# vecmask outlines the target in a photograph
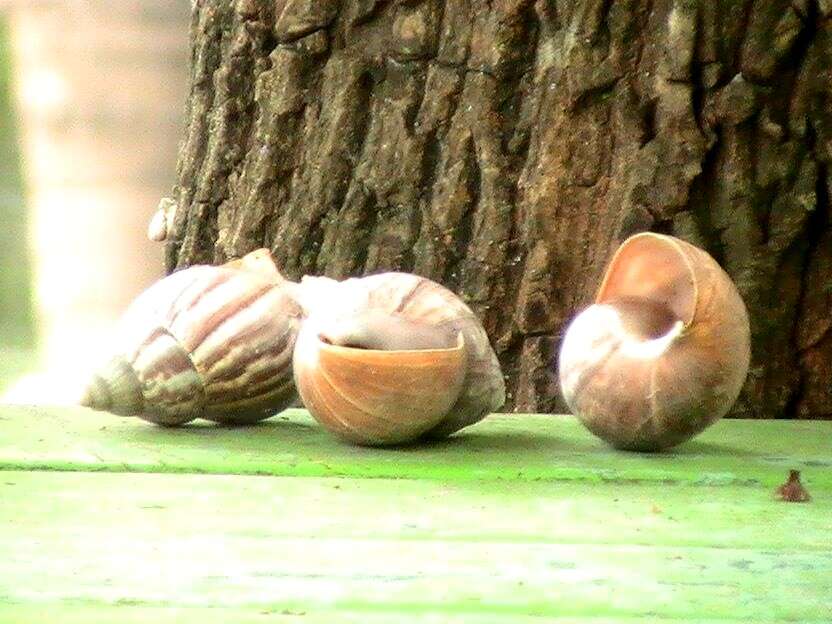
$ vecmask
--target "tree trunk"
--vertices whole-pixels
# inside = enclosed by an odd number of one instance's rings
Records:
[[[509,410],[561,410],[554,361],[564,324],[592,297],[610,253],[626,235],[648,229],[677,235],[709,250],[737,282],[752,318],[753,364],[734,416],[832,418],[832,228],[830,213],[832,141],[832,2],[828,0],[678,0],[674,1],[534,0],[199,0],[192,19],[191,89],[174,198],[178,206],[167,258],[169,269],[199,262],[219,262],[263,245],[271,247],[282,270],[293,279],[306,272],[340,277],[396,268],[431,277],[457,291],[481,316],[499,354],[509,385]]]

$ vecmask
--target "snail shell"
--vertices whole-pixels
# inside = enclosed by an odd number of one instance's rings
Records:
[[[291,356],[299,324],[300,310],[291,298],[267,250],[259,250],[223,266],[194,266],[166,277],[152,286],[135,300],[124,315],[120,327],[121,345],[117,356],[92,378],[82,400],[82,405],[123,415],[136,415],[161,425],[179,425],[199,417],[226,423],[250,423],[270,416],[291,404],[296,398],[291,372]]]
[[[563,395],[571,409],[590,431],[618,448],[633,450],[655,450],[673,446],[695,435],[723,416],[735,402],[747,375],[750,356],[750,330],[746,308],[733,282],[710,255],[686,242],[670,236],[642,232],[626,240],[616,252],[606,272],[594,304],[578,315],[566,330],[559,357],[559,375]]]
[[[485,331],[473,312],[452,292],[433,281],[415,275],[395,272],[337,282],[327,278],[304,278],[294,292],[307,317],[299,333],[294,355],[294,378],[304,404],[321,424],[341,437],[358,444],[375,445],[403,444],[420,438],[442,438],[477,421],[503,404],[505,397],[504,379]]]
[[[176,202],[170,198],[162,198],[159,203],[156,211],[151,218],[148,224],[147,233],[148,239],[152,241],[159,242],[167,240],[171,232],[176,214],[177,206]]]

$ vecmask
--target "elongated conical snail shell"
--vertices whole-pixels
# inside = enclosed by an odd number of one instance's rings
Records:
[[[123,415],[136,415],[159,424],[170,425],[182,424],[198,417],[229,423],[247,423],[263,419],[290,405],[296,397],[291,371],[291,356],[299,325],[300,310],[288,294],[267,250],[260,250],[222,266],[194,266],[166,277],[149,288],[130,305],[121,322],[121,345],[116,356],[90,382],[82,402],[86,406]]]
[[[563,395],[571,409],[592,432],[619,449],[654,450],[670,447],[692,437],[723,416],[734,404],[746,378],[750,356],[750,330],[746,308],[733,282],[709,254],[677,238],[644,232],[627,239],[616,252],[606,272],[594,304],[578,315],[567,329],[559,356],[559,375]]]
[[[325,278],[305,278],[296,289],[295,296],[308,315],[298,336],[294,357],[294,371],[297,388],[307,408],[320,423],[341,437],[359,444],[379,445],[404,443],[427,437],[443,437],[477,421],[503,404],[505,391],[501,371],[484,329],[472,311],[452,292],[431,280],[406,273],[386,273],[338,282]]]

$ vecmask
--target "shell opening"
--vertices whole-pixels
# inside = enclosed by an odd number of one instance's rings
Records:
[[[683,332],[684,328],[684,323],[678,319],[665,335],[645,341],[628,339],[623,340],[621,349],[627,355],[636,359],[650,359],[655,358],[663,354]]]
[[[318,341],[324,345],[338,349],[349,349],[371,351],[378,351],[392,353],[413,352],[448,351],[458,350],[466,347],[463,332],[457,332],[452,342],[444,341],[432,341],[428,344],[422,341],[415,341],[419,343],[415,345],[390,344],[372,339],[362,340],[356,336],[349,339],[336,339],[322,332],[317,333]]]
[[[666,305],[642,298],[622,298],[603,304],[614,308],[617,312],[617,317],[623,331],[638,340],[647,341],[658,339],[666,335],[678,322],[685,323]]]
[[[698,290],[693,269],[679,242],[671,237],[650,233],[642,233],[627,239],[616,252],[606,272],[595,302],[601,305],[629,299],[646,300],[665,306],[674,318],[683,320],[686,325],[692,323],[697,306]]]
[[[622,352],[628,356],[638,359],[654,358],[663,354],[684,331],[685,325],[667,305],[646,299],[626,298],[606,304],[615,312],[611,321],[612,330],[619,338]]]
[[[318,340],[325,344],[339,347],[381,351],[410,351],[452,349],[458,346],[458,331],[449,326],[423,324],[396,315],[373,311],[364,312],[328,318],[316,319]]]
[[[382,350],[384,349],[378,349],[377,345],[370,344],[369,342],[356,339],[351,339],[339,340],[332,338],[325,333],[318,333],[318,340],[322,343],[331,346],[338,346],[346,348],[368,350],[373,349]]]

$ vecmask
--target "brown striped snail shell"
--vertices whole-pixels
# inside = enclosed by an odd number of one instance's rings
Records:
[[[631,237],[620,246],[609,265],[594,303],[569,324],[560,350],[559,373],[562,392],[571,409],[590,431],[617,448],[633,450],[659,450],[687,440],[723,416],[735,402],[747,376],[750,356],[750,331],[747,310],[733,282],[710,255],[698,248],[674,237],[644,232]]]
[[[337,282],[327,278],[304,278],[294,294],[307,316],[299,333],[294,355],[294,372],[297,389],[306,407],[323,426],[346,440],[365,445],[386,445],[406,443],[425,438],[441,438],[477,421],[505,403],[504,379],[485,331],[473,312],[451,291],[428,279],[410,274],[392,272]]]
[[[140,295],[127,310],[120,325],[121,344],[117,354],[89,383],[81,404],[122,415],[136,415],[161,425],[179,425],[199,417],[225,423],[250,423],[266,418],[290,405],[296,397],[291,371],[291,356],[299,324],[300,310],[291,298],[267,250],[260,250],[222,266],[196,265],[165,277]]]

